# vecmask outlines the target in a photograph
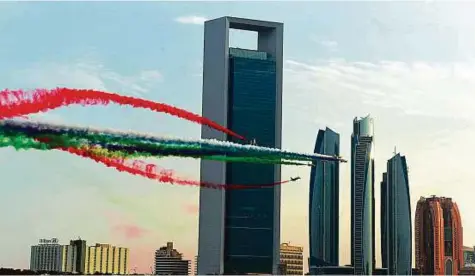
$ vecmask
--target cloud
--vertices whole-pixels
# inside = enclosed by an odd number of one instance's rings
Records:
[[[70,64],[58,63],[46,63],[36,64],[29,68],[12,73],[12,78],[20,83],[35,87],[53,87],[62,86],[103,90],[112,90],[137,96],[141,96],[147,93],[152,88],[159,83],[163,81],[163,76],[159,71],[153,70],[144,70],[132,75],[124,75],[109,69],[103,64],[95,61],[83,61]]]
[[[184,24],[188,24],[201,25],[205,24],[203,23],[209,19],[206,18],[201,16],[191,15],[189,16],[183,16],[175,18],[175,21]]]
[[[318,44],[324,48],[332,52],[334,52],[338,50],[338,42],[333,40],[323,38],[319,36],[313,35],[312,35],[309,37],[311,41]]]
[[[286,60],[285,67],[287,80],[302,88],[302,92],[316,89],[332,98],[343,97],[347,103],[350,99],[361,102],[366,105],[395,109],[407,115],[420,115],[438,118],[454,118],[475,121],[474,113],[470,103],[475,102],[475,64],[469,63],[442,64],[416,63],[407,63],[392,61],[384,61],[376,63],[360,62],[350,62],[342,60],[317,62],[312,64],[290,60]]]

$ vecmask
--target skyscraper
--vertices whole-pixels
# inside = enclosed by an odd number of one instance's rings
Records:
[[[381,184],[381,251],[383,264],[383,268],[388,268],[388,275],[411,275],[412,269],[412,237],[411,214],[408,172],[407,168],[406,157],[397,154],[387,162],[387,173],[383,173],[383,180]]]
[[[416,267],[422,274],[441,275],[458,275],[460,269],[464,266],[463,251],[463,231],[460,214],[456,203],[450,198],[432,196],[428,198],[421,197],[417,204],[415,220],[415,239]]]
[[[356,275],[371,275],[375,265],[374,248],[375,244],[374,237],[375,220],[374,205],[374,176],[373,141],[374,137],[373,128],[373,119],[369,116],[359,119],[355,118],[353,122],[353,133],[351,139],[351,228],[351,260]]]
[[[311,170],[310,181],[309,216],[309,253],[310,251],[309,263],[310,273],[315,274],[314,268],[324,266],[338,266],[339,262],[339,163],[335,162],[315,161]],[[328,128],[318,131],[314,153],[336,156],[340,154],[339,147],[340,139],[339,134]]]
[[[167,245],[162,247],[155,252],[155,275],[189,275],[190,269],[190,260],[183,260],[182,254],[177,251],[177,250],[173,248],[173,242],[167,242]]]
[[[253,20],[231,17],[223,17],[205,22],[204,39],[203,85],[202,115],[250,139],[255,139],[258,145],[280,148],[281,144],[283,24],[279,23]],[[268,274],[277,273],[279,261],[280,229],[280,185],[269,188],[248,190],[217,190],[201,188],[200,193],[198,269],[199,274],[231,273],[235,274],[258,273]],[[261,165],[241,163],[230,163],[201,160],[201,181],[232,184],[243,184],[269,183],[280,181],[280,165]],[[229,48],[229,29],[238,29],[258,32],[258,50]],[[203,126],[201,138],[212,138],[220,140],[233,140],[226,135]]]

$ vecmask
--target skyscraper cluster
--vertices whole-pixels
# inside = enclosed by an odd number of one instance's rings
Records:
[[[127,274],[128,270],[129,248],[118,247],[107,244],[97,244],[93,246],[87,246],[86,241],[80,239],[71,241],[69,245],[61,245],[56,238],[51,239],[40,239],[39,244],[31,246],[30,270],[35,271],[43,271],[85,274],[92,274],[97,273],[106,274]]]
[[[383,175],[381,186],[381,251],[384,270],[376,270],[375,229],[375,193],[374,136],[374,119],[368,116],[353,121],[353,130],[351,139],[351,265],[346,267],[338,267],[339,241],[339,163],[316,161],[311,171],[310,184],[309,215],[309,231],[310,251],[309,262],[310,274],[344,274],[367,275],[386,273],[394,275],[399,274],[407,275],[411,273],[412,240],[411,235],[411,219],[408,172],[405,157],[397,154],[387,162],[387,170]],[[327,128],[318,132],[314,153],[330,155],[340,155],[340,144],[339,133]]]
[[[409,275],[413,272],[412,265],[412,231],[408,168],[405,156],[398,153],[388,160],[386,170],[382,175],[381,190],[381,245],[382,269],[377,269],[375,262],[375,216],[373,138],[374,140],[373,120],[370,116],[353,120],[353,133],[351,137],[351,267],[338,267],[338,204],[339,196],[338,163],[317,162],[311,172],[309,212],[310,254],[309,260],[310,274],[343,274],[370,275],[374,274]],[[456,204],[450,198],[436,197],[421,198],[417,206],[415,223],[416,257],[416,272],[424,274],[442,274],[457,275],[463,267],[464,260],[461,218]],[[318,132],[315,153],[339,155],[339,135],[328,128]]]
[[[376,269],[375,230],[375,173],[374,150],[374,122],[372,117],[354,118],[351,145],[351,266],[339,267],[339,162],[315,161],[311,170],[309,205],[309,261],[310,273],[371,275],[376,274],[399,274],[408,275],[412,273],[412,231],[408,168],[405,157],[396,152],[388,161],[381,183],[381,253],[384,267]],[[231,17],[224,17],[204,22],[204,49],[202,111],[203,116],[237,132],[263,146],[280,148],[282,127],[283,24],[279,23]],[[197,274],[276,274],[284,268],[279,259],[280,227],[280,187],[278,185],[264,189],[240,190],[216,190],[200,188],[199,234]],[[440,273],[457,273],[463,261],[460,214],[452,200],[444,199],[438,203],[418,204],[415,226],[416,246],[416,266],[421,272]],[[280,166],[217,162],[209,160],[201,160],[201,181],[246,185],[258,183],[272,183],[280,181]],[[340,156],[340,135],[331,129],[327,128],[318,132],[314,153]],[[229,46],[229,29],[237,29],[258,32],[257,50],[233,48]],[[241,142],[204,126],[201,133],[202,138]],[[418,211],[426,205],[427,212]]]

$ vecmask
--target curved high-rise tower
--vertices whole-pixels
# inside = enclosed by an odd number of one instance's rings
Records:
[[[322,266],[338,266],[339,262],[339,168],[339,162],[334,162],[316,161],[311,169],[310,182],[309,209],[309,266],[311,274],[316,274],[315,269]],[[339,134],[328,128],[318,131],[314,153],[336,156],[340,155],[339,148],[340,141]]]
[[[422,274],[439,275],[457,275],[463,266],[463,231],[460,214],[456,203],[450,198],[432,196],[428,198],[421,197],[417,204],[415,220],[415,237],[416,267]]]
[[[397,154],[387,162],[387,172],[383,174],[383,180],[381,184],[381,246],[382,264],[383,268],[388,268],[388,275],[411,275],[412,271],[412,236],[410,199],[408,174],[406,157]]]
[[[375,266],[374,251],[374,230],[375,226],[374,215],[374,162],[373,153],[374,149],[373,142],[374,137],[373,128],[373,119],[369,116],[359,119],[355,118],[353,122],[353,133],[351,139],[351,210],[351,261],[356,275],[371,275]]]

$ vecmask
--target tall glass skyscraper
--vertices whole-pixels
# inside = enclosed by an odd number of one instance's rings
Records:
[[[309,262],[310,274],[316,274],[316,268],[324,266],[338,266],[339,262],[339,162],[315,161],[311,170],[310,181],[309,212],[309,249],[310,253]],[[336,156],[340,156],[340,139],[339,134],[328,128],[324,130],[319,130],[316,141],[314,153]]]
[[[409,184],[407,166],[405,157],[397,154],[387,162],[387,173],[383,173],[383,180],[381,184],[381,251],[383,264],[383,268],[388,268],[388,275],[411,275],[412,271],[412,232]]]
[[[373,128],[373,119],[369,116],[359,119],[355,118],[353,122],[353,133],[351,139],[351,223],[351,261],[356,275],[371,275],[375,266],[374,247],[375,242],[374,237],[375,220],[374,205],[374,162],[373,153],[374,149],[373,142],[374,137]]]
[[[204,46],[202,115],[255,141],[260,145],[279,148],[281,147],[283,24],[279,23],[228,17],[224,17],[205,22]],[[269,274],[277,274],[280,260],[280,186],[262,189],[244,190],[217,190],[201,188],[200,194],[198,274],[246,274],[250,273]],[[274,165],[241,164],[201,160],[201,181],[232,184],[244,184],[272,183],[280,180],[280,166]],[[229,48],[229,29],[238,29],[258,32],[258,50]],[[209,128],[202,127],[202,138],[212,138],[220,140],[234,140],[226,135]]]

